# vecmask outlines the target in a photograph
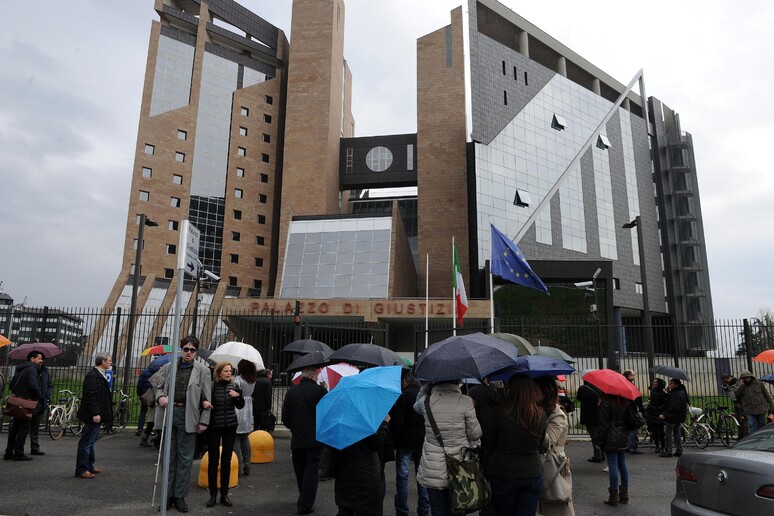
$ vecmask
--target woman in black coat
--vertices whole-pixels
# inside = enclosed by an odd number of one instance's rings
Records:
[[[619,396],[604,394],[599,409],[599,422],[595,437],[595,442],[606,454],[609,470],[609,498],[604,502],[609,505],[616,506],[620,503],[629,503],[628,486],[629,482],[625,451],[628,445],[628,437],[629,431],[625,422],[625,414],[630,401]]]
[[[338,516],[381,516],[383,512],[383,492],[381,488],[381,465],[379,453],[384,447],[388,437],[389,414],[374,435],[365,438],[335,453],[336,457],[335,491],[335,502],[339,509]]]
[[[232,506],[228,493],[232,456],[238,423],[236,410],[244,407],[245,401],[241,393],[232,382],[233,368],[230,363],[224,362],[217,364],[213,373],[214,382],[212,387],[210,420],[206,436],[209,462],[208,467],[208,482],[210,493],[210,497],[206,505],[211,508],[216,503],[217,493],[217,472],[219,462],[221,471],[220,479],[221,505]],[[222,442],[222,451],[220,448]]]
[[[656,453],[662,453],[664,450],[665,440],[664,423],[658,416],[663,412],[667,399],[668,395],[665,391],[666,383],[662,378],[654,378],[650,387],[650,397],[646,412],[648,428],[653,442],[656,448]]]

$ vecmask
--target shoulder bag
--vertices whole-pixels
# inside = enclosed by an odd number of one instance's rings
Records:
[[[20,419],[31,420],[35,409],[37,409],[38,401],[13,395],[9,395],[6,399],[2,412],[5,415]],[[14,387],[18,385],[21,377],[17,377],[16,381],[10,390],[13,392]]]
[[[447,467],[447,471],[449,482],[448,488],[450,499],[450,507],[453,515],[462,515],[478,511],[487,506],[491,499],[491,491],[490,486],[483,473],[479,457],[476,451],[468,448],[462,448],[459,457],[448,454],[444,451]],[[443,450],[443,443],[440,432],[430,409],[429,394],[424,401],[426,413],[436,438]]]
[[[552,443],[548,450],[542,455],[543,487],[539,498],[543,501],[568,503],[572,501],[572,480],[569,468],[569,458],[558,454],[555,450]]]

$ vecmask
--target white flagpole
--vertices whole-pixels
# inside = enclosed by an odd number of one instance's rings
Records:
[[[489,283],[490,295],[490,323],[491,333],[494,333],[494,312],[493,289],[493,276],[491,270],[492,263],[490,259]]]
[[[425,328],[426,332],[425,337],[425,349],[427,349],[429,342],[429,252],[426,256],[426,293],[425,316]]]
[[[452,294],[453,320],[453,336],[456,336],[456,323],[457,319],[456,300],[457,290],[453,285]],[[454,282],[456,283],[456,265],[454,261],[454,253],[455,249],[454,244],[454,237],[452,237],[452,258],[454,278],[455,278]]]

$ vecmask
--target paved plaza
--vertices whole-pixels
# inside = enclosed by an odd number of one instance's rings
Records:
[[[151,506],[157,455],[155,448],[142,448],[138,446],[139,439],[128,429],[124,433],[103,437],[96,445],[97,465],[105,471],[92,481],[73,477],[77,438],[71,435],[54,442],[42,433],[41,444],[46,455],[27,462],[0,462],[4,489],[0,501],[0,515],[108,514],[115,515],[157,514],[156,508]],[[574,441],[566,447],[572,461],[576,514],[581,515],[611,514],[652,516],[669,515],[669,505],[674,493],[674,468],[677,460],[660,458],[647,447],[643,455],[629,456],[631,499],[629,505],[612,508],[601,503],[607,494],[607,474],[602,471],[603,464],[589,463],[590,445],[589,441]],[[209,491],[196,485],[200,461],[195,461],[190,493],[187,499],[192,514],[243,514],[276,516],[295,515],[296,487],[290,457],[290,441],[286,432],[278,428],[275,441],[275,461],[271,464],[253,464],[251,476],[239,478],[239,486],[230,491],[234,506],[229,508],[218,505],[212,508],[205,507]],[[315,514],[322,516],[336,516],[333,492],[333,481],[320,482]],[[387,463],[387,494],[385,500],[385,515],[393,515],[394,477],[394,463]],[[415,504],[416,497],[414,488],[411,493],[411,502]],[[3,432],[0,436],[4,445],[8,434]],[[702,452],[688,447],[687,453]]]

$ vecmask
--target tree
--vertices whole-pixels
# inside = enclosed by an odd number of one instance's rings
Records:
[[[774,312],[768,308],[763,308],[758,311],[757,316],[749,319],[750,331],[750,341],[749,345],[750,351],[753,357],[768,349],[774,349]],[[746,354],[748,345],[744,331],[741,332],[742,339],[736,353],[737,356],[742,356]]]

